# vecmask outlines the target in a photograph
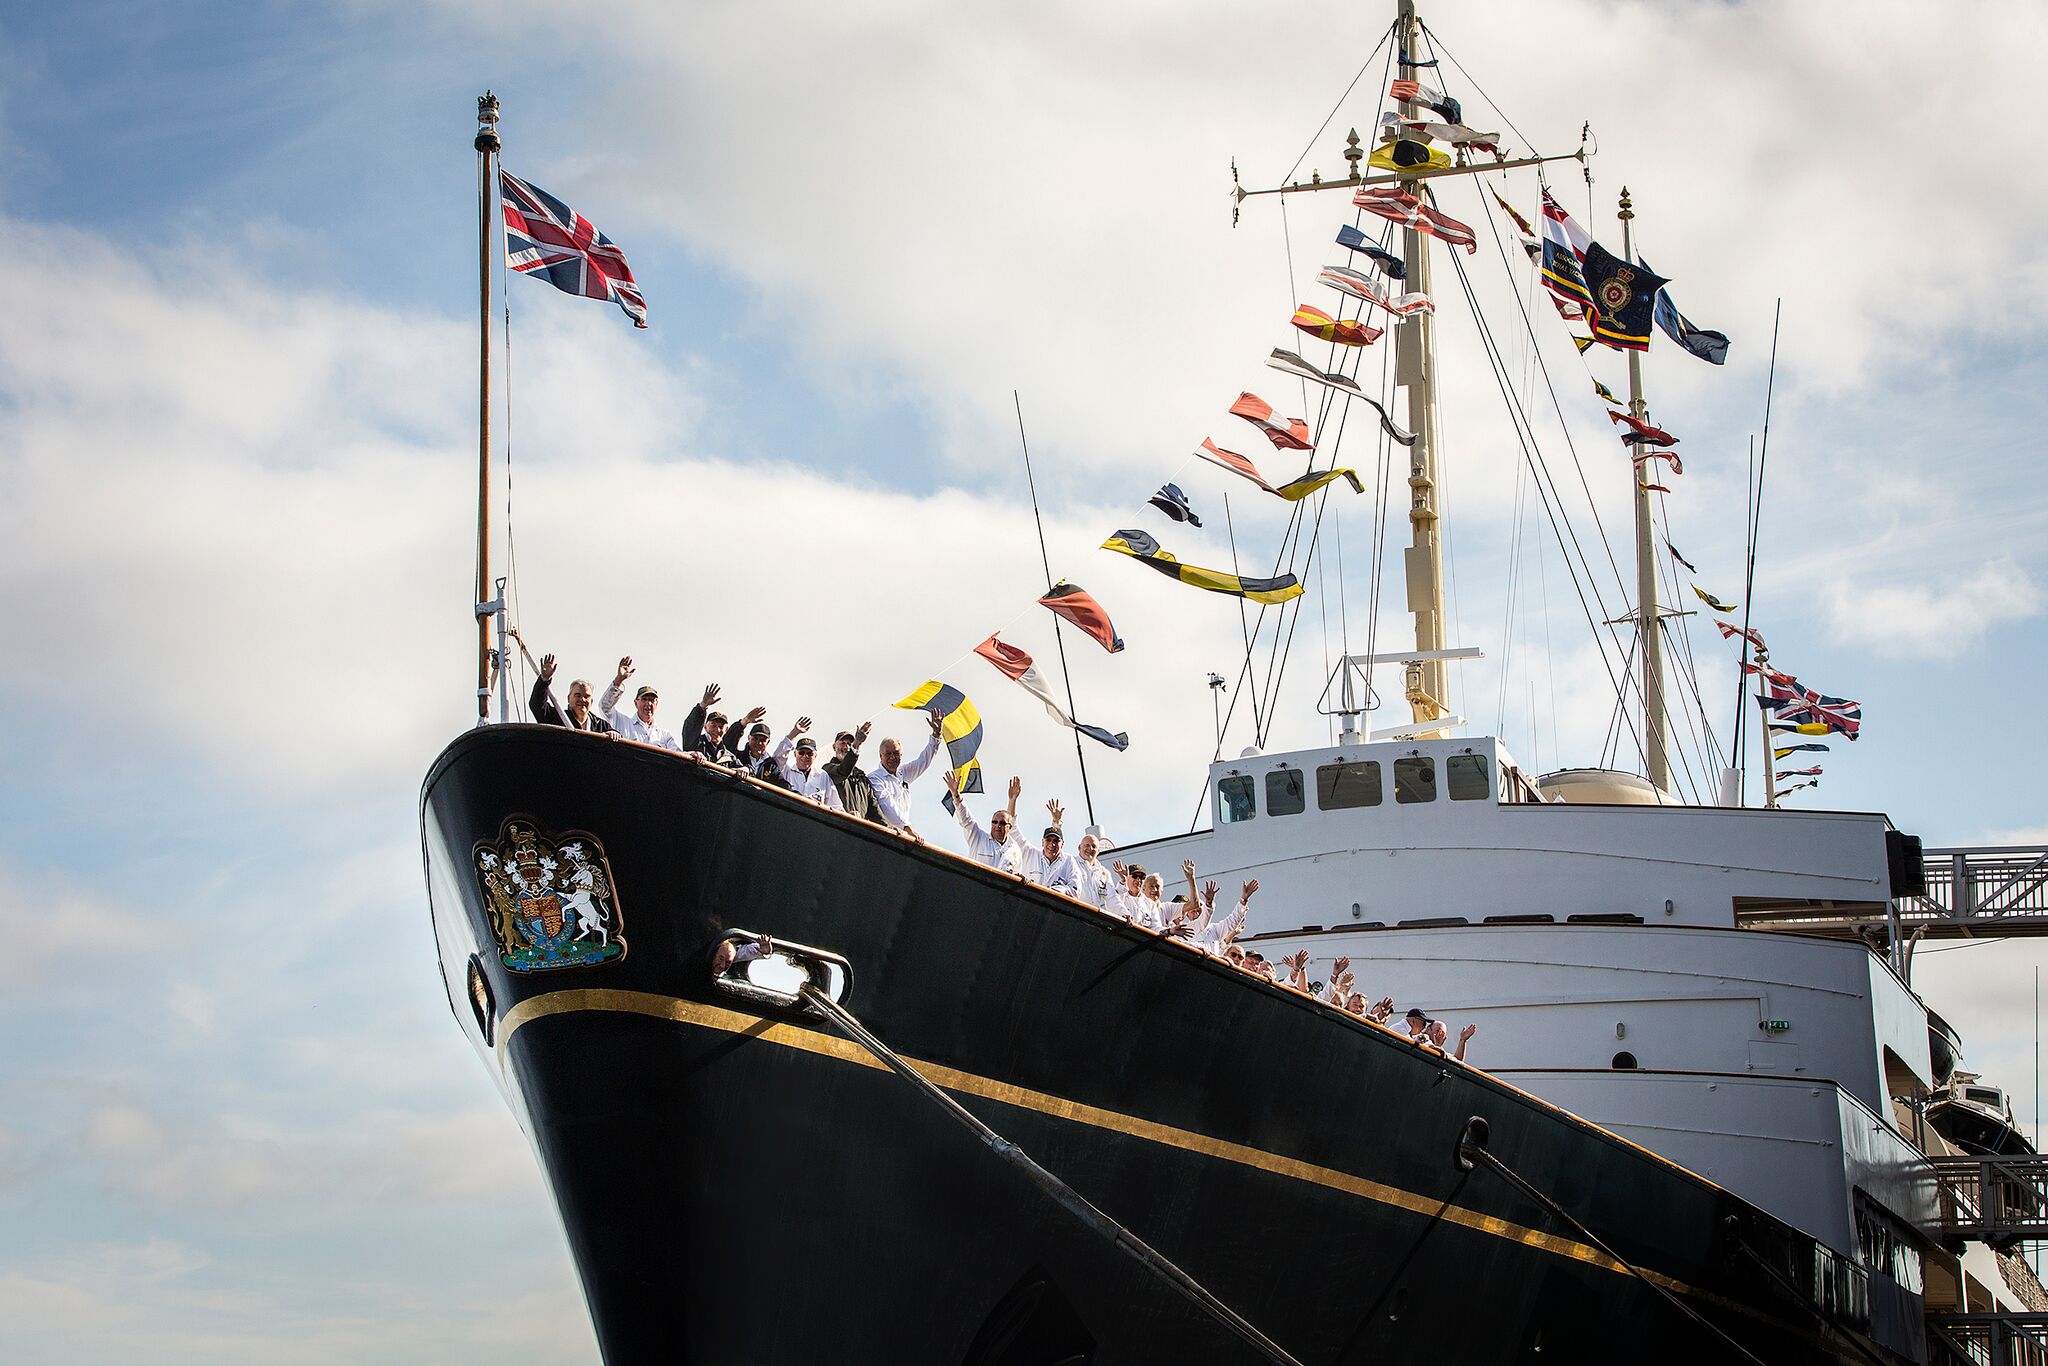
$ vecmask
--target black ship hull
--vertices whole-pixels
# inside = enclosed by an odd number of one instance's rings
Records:
[[[1867,1314],[1861,1271],[1720,1188],[1488,1077],[1199,954],[982,868],[736,777],[658,752],[560,730],[513,726],[465,734],[438,759],[422,791],[423,846],[444,974],[457,1017],[483,1048],[532,1138],[558,1205],[607,1363],[1099,1363],[1259,1361],[1251,1348],[1054,1202],[925,1098],[813,1015],[740,1001],[713,984],[710,951],[734,927],[834,950],[853,965],[844,1005],[890,1047],[1304,1362],[1742,1361],[1733,1341],[1770,1364],[1891,1359],[1857,1329]],[[608,858],[625,952],[590,965],[510,971],[474,861],[513,817],[545,832],[587,832]],[[1613,1253],[1485,1165],[1462,1169],[1457,1144],[1472,1116],[1486,1120],[1489,1149]]]

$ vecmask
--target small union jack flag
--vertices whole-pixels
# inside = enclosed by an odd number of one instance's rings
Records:
[[[610,299],[617,302],[638,328],[646,328],[646,305],[622,251],[590,222],[560,200],[500,170],[508,267],[515,272],[541,277],[563,291],[594,299]]]

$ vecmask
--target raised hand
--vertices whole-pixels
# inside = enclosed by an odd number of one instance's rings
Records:
[[[941,736],[943,724],[943,717],[938,711],[934,710],[929,713],[929,723],[931,732],[935,738]]]
[[[551,653],[543,655],[539,670],[539,678],[543,683],[550,682],[556,671],[557,665],[556,656]]]
[[[1007,793],[1009,800],[1012,805],[1017,801],[1021,794],[1022,789],[1021,778],[1013,775],[1009,781]]]
[[[766,715],[767,709],[763,706],[755,706],[741,718],[739,724],[744,727],[760,720]]]
[[[1112,871],[1117,880],[1122,881],[1127,880],[1127,874],[1126,865],[1120,861],[1113,861],[1112,866]]]
[[[707,684],[704,688],[701,699],[701,706],[708,711],[720,700],[720,687],[716,682]]]
[[[1461,1046],[1468,1042],[1477,1032],[1477,1024],[1467,1024],[1460,1029],[1459,1042]]]
[[[1255,877],[1241,884],[1241,901],[1248,903],[1261,884]]]
[[[1202,892],[1205,906],[1213,908],[1219,888],[1217,883],[1212,879],[1203,884]]]
[[[634,665],[631,657],[627,656],[620,659],[614,681],[615,686],[622,685],[634,672]]]
[[[1063,825],[1063,808],[1057,800],[1049,799],[1046,805],[1053,825],[1057,827]]]
[[[960,795],[960,780],[957,770],[948,768],[944,773],[943,782],[948,792],[957,800]]]
[[[1335,962],[1333,966],[1333,972],[1339,974],[1344,973],[1350,966],[1352,960],[1347,956],[1340,956]]]
[[[1184,875],[1191,881],[1195,878],[1196,866],[1195,862],[1190,858],[1184,860],[1181,866]]]
[[[806,715],[798,718],[790,733],[791,737],[801,736],[811,728],[812,718]]]
[[[856,749],[862,745],[870,732],[872,725],[872,721],[863,721],[856,729],[854,733],[854,745]]]

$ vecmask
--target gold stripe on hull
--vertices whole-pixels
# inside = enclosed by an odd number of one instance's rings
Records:
[[[1442,1201],[1320,1165],[908,1057],[905,1061],[934,1084],[957,1094],[981,1098],[1305,1182],[1456,1225],[1625,1276],[1633,1274],[1622,1263],[1590,1245],[1457,1206],[1444,1208]],[[741,1036],[877,1070],[888,1070],[861,1047],[841,1038],[753,1014],[670,996],[608,988],[558,991],[522,1001],[501,1019],[495,1041],[501,1067],[508,1042],[521,1026],[546,1016],[595,1011],[639,1014]],[[1641,1273],[1665,1288],[1719,1301],[1694,1287],[1651,1271]]]

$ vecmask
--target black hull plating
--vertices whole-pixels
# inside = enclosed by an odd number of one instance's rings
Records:
[[[1815,1244],[1717,1187],[1486,1077],[1129,926],[751,783],[641,748],[544,728],[504,727],[464,735],[438,760],[423,789],[423,837],[444,972],[458,1019],[475,1031],[463,976],[472,951],[486,964],[498,1064],[533,1139],[560,1209],[607,1363],[1107,1363],[1255,1361],[1249,1350],[1068,1216],[923,1099],[814,1020],[747,1007],[710,986],[708,953],[736,925],[844,953],[855,969],[846,1005],[887,1043],[1306,1362],[1724,1362],[1739,1355],[1488,1169],[1463,1173],[1452,1159],[1468,1116],[1487,1119],[1491,1149],[1638,1267],[1771,1364],[1864,1359],[1812,1309]],[[469,857],[510,815],[599,836],[618,884],[628,954],[608,965],[517,975],[499,967]]]

